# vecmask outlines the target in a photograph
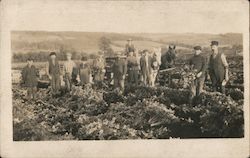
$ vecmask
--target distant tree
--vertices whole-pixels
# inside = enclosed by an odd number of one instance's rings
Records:
[[[111,43],[110,39],[109,39],[105,37],[101,37],[98,44],[99,45],[99,49],[103,52],[104,52],[105,55],[110,55],[114,53],[113,49],[111,47]]]

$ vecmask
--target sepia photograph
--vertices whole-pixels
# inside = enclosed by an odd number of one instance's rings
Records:
[[[243,114],[244,92],[243,49],[242,34],[236,33],[214,34],[198,34],[136,33],[130,34],[118,33],[66,32],[12,31],[11,36],[12,59],[13,123],[13,141],[49,140],[80,140],[151,139],[188,138],[239,138],[244,137],[244,119]]]
[[[43,143],[44,151],[47,141],[55,143],[63,142],[69,153],[79,152],[80,148],[75,149],[66,147],[68,142],[90,143],[106,146],[111,142],[114,150],[115,143],[124,144],[124,148],[119,152],[110,151],[111,155],[117,157],[126,157],[135,156],[122,151],[128,149],[129,143],[141,143],[140,152],[143,145],[154,141],[152,150],[157,148],[156,142],[161,141],[173,147],[176,141],[187,143],[193,141],[194,149],[208,145],[213,149],[213,141],[223,142],[216,147],[222,147],[219,157],[223,154],[230,155],[230,151],[235,142],[242,143],[242,149],[234,148],[232,156],[237,154],[247,156],[249,144],[249,90],[249,5],[247,1],[178,1],[59,1],[55,0],[50,2],[45,0],[31,2],[27,0],[23,2],[16,2],[12,1],[4,3],[2,14],[1,51],[1,125],[3,132],[0,137],[19,150],[21,143]],[[96,150],[100,157],[104,149],[98,146]],[[141,152],[138,156],[142,157],[148,152]],[[58,148],[52,157],[58,156]],[[166,154],[162,149],[160,158]],[[179,157],[171,152],[170,157]],[[233,142],[223,144],[224,140]],[[159,150],[155,151],[147,156],[151,156]],[[2,118],[9,119],[6,123]],[[195,153],[203,150],[197,149]],[[186,156],[194,157],[190,154]]]

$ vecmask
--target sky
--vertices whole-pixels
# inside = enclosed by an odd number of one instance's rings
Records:
[[[8,22],[8,27],[12,30],[21,30],[34,31],[38,30],[51,31],[75,31],[98,32],[140,33],[214,33],[214,34],[231,32],[242,33],[248,24],[248,4],[247,0],[229,1],[148,1],[83,1],[64,0],[58,1],[54,0],[26,1],[28,0],[16,1],[11,0],[5,3],[4,12],[4,16]]]

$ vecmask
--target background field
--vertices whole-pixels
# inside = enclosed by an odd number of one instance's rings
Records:
[[[111,40],[111,46],[114,51],[119,51],[124,50],[124,47],[128,38],[132,38],[137,49],[143,49],[155,47],[165,47],[170,44],[173,43],[177,45],[177,49],[188,49],[193,48],[194,45],[200,45],[203,47],[209,47],[211,40],[218,40],[221,47],[231,47],[235,45],[242,45],[243,39],[242,34],[235,33],[219,34],[198,34],[188,33],[182,34],[164,33],[160,34],[154,33],[126,33],[112,33],[90,32],[52,32],[38,31],[34,32],[30,31],[13,31],[11,35],[11,45],[13,54],[18,53],[37,52],[44,51],[48,51],[64,49],[71,51],[90,53],[97,53],[99,50],[98,43],[101,37],[105,37]]]

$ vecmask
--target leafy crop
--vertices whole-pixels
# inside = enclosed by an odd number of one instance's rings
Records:
[[[17,87],[13,87],[13,114],[14,140],[89,140],[132,139],[167,139],[171,137],[180,138],[209,137],[242,137],[244,132],[243,127],[244,122],[242,101],[238,99],[234,100],[229,96],[225,96],[218,93],[213,93],[209,92],[203,93],[195,99],[194,105],[188,104],[189,91],[184,89],[174,89],[163,87],[156,88],[144,87],[126,87],[124,96],[112,91],[101,92],[93,90],[90,86],[86,86],[83,90],[81,87],[73,87],[72,93],[56,98],[52,98],[49,94],[49,90],[43,89],[39,91],[38,99],[35,101],[29,101],[25,100],[25,91]]]
[[[191,105],[189,101],[190,95],[189,88],[190,84],[194,78],[194,72],[189,71],[182,65],[176,68],[171,74],[181,76],[181,78],[167,87],[163,86],[154,88],[141,86],[131,86],[125,87],[124,95],[111,90],[111,86],[102,90],[96,90],[92,89],[91,85],[87,85],[83,88],[81,87],[73,86],[71,92],[55,98],[51,96],[49,89],[39,89],[36,101],[28,101],[26,98],[26,90],[18,85],[13,85],[13,139],[16,141],[39,140],[104,140],[127,139],[158,139],[181,138],[231,138],[244,136],[244,123],[243,106],[244,102],[243,79],[243,63],[241,57],[228,57],[230,78],[226,91],[226,96],[216,92],[211,92],[211,87],[205,85],[206,92],[201,93],[200,96],[194,98]]]

